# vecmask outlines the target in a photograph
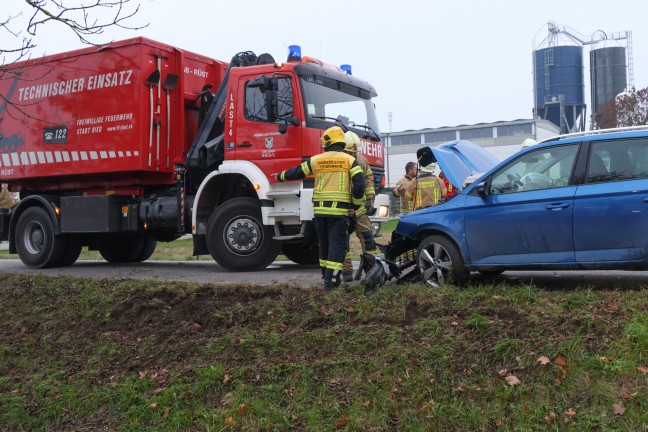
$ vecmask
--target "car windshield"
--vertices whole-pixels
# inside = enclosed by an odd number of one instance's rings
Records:
[[[304,103],[308,117],[312,119],[320,119],[324,118],[341,121],[346,126],[356,127],[367,130],[369,134],[379,137],[380,133],[375,108],[368,91],[352,85],[327,78],[318,76],[306,76],[301,79],[304,96]]]

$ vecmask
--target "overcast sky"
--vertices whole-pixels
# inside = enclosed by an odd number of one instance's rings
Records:
[[[353,74],[372,83],[380,95],[375,100],[382,132],[498,121],[532,117],[533,97],[532,50],[547,36],[547,22],[552,21],[577,32],[588,40],[595,31],[615,32],[632,31],[635,88],[648,87],[648,2],[637,0],[548,0],[541,1],[515,0],[407,0],[395,1],[373,0],[328,0],[324,2],[308,2],[301,0],[239,0],[217,1],[195,0],[141,0],[140,13],[130,21],[133,25],[150,23],[147,28],[134,31],[119,29],[108,31],[98,40],[102,42],[143,36],[215,58],[228,61],[238,51],[268,52],[278,60],[285,60],[289,44],[302,45],[302,53],[335,64],[350,63],[353,67]],[[38,46],[31,56],[55,53],[84,47],[80,41],[58,26],[52,25],[41,29],[35,40]],[[3,9],[11,7],[27,9],[23,0],[3,0]],[[588,47],[584,49],[585,67],[585,83],[589,82]],[[589,113],[589,85],[584,94]],[[391,126],[388,113],[392,114]]]

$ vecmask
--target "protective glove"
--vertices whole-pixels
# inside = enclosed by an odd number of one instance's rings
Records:
[[[373,199],[367,199],[365,202],[365,206],[367,214],[370,215],[374,213],[375,209],[373,203]]]
[[[280,177],[281,173],[274,173],[270,175],[272,176],[271,177],[275,178],[278,182],[282,182],[281,178]]]

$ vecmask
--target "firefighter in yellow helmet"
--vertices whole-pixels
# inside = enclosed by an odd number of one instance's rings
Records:
[[[375,196],[374,181],[373,173],[366,158],[358,152],[361,145],[359,136],[350,130],[345,133],[345,153],[349,154],[355,158],[363,171],[365,181],[364,186],[365,204],[355,211],[353,218],[352,225],[355,223],[355,232],[360,242],[362,252],[374,255],[378,253],[377,247],[374,239],[371,222],[368,216],[374,210],[373,205]],[[347,249],[347,253],[345,257],[343,269],[343,278],[344,282],[352,282],[353,278],[352,276],[353,270],[350,249]],[[370,259],[366,255],[364,259]]]
[[[405,194],[407,200],[412,202],[412,210],[415,211],[421,208],[431,206],[436,204],[446,195],[447,190],[442,180],[433,174],[436,168],[436,163],[431,164],[421,168],[417,178],[412,180],[407,187]]]
[[[365,179],[361,168],[355,158],[343,152],[345,145],[345,135],[340,127],[335,126],[326,130],[321,138],[324,153],[312,157],[297,166],[277,174],[277,181],[298,180],[310,175],[314,176],[313,202],[314,206],[314,221],[319,243],[320,264],[324,281],[324,289],[328,291],[340,285],[344,259],[348,243],[348,231],[351,215],[364,204]]]

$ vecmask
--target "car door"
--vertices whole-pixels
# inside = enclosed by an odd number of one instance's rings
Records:
[[[545,147],[525,154],[505,165],[486,179],[486,194],[471,193],[465,202],[465,229],[466,241],[472,264],[527,265],[574,262],[574,248],[572,227],[573,203],[576,187],[570,184],[579,144]]]
[[[641,259],[648,255],[648,138],[595,141],[591,143],[588,159],[588,170],[584,184],[579,186],[575,196],[574,211],[574,236],[576,260],[582,263],[611,262],[616,261],[624,262]]]

